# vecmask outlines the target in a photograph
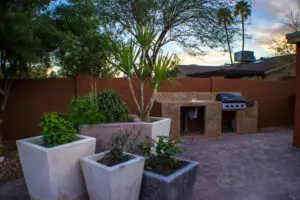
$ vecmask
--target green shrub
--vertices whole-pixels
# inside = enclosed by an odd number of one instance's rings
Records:
[[[107,89],[103,91],[98,93],[98,99],[97,97],[99,107],[99,111],[105,116],[106,120],[106,122],[110,123],[113,122],[124,122],[133,121],[133,117],[129,116],[129,111],[125,104],[122,100],[119,94],[114,91],[114,90]]]
[[[69,107],[68,120],[72,122],[76,129],[77,127],[81,125],[88,124],[93,124],[102,123],[106,122],[105,116],[100,112],[99,113],[99,108],[97,98],[97,94],[93,93],[90,93],[89,96],[83,97],[73,98],[70,103]]]
[[[41,122],[40,124],[43,129],[42,132],[43,141],[47,147],[52,147],[72,142],[72,141],[76,140],[77,136],[77,131],[73,126],[73,124],[66,119],[66,115],[62,113],[57,112],[53,112],[51,113],[44,113],[41,117]]]
[[[107,89],[101,92],[93,92],[88,95],[89,96],[73,98],[70,103],[69,108],[68,119],[73,123],[76,128],[81,125],[88,124],[108,123],[117,122],[129,122],[133,121],[132,116],[129,116],[129,112],[127,108],[119,95],[115,91]]]

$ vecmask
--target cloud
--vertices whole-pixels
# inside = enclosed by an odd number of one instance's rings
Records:
[[[194,57],[196,56],[191,56],[185,53],[180,53],[176,55],[180,58],[180,64],[190,65],[191,64],[195,64],[207,66],[217,66],[222,65],[225,63],[230,63],[229,54],[227,53],[220,52],[212,50],[206,55],[204,56],[200,56]]]
[[[255,0],[252,9],[252,16],[250,20],[251,24],[246,26],[246,33],[252,36],[251,39],[246,39],[246,50],[254,51],[257,58],[269,56],[271,55],[268,48],[266,44],[272,40],[276,38],[282,37],[285,33],[289,32],[288,29],[281,21],[289,12],[289,8],[294,9],[298,8],[298,3],[300,6],[300,0]],[[211,50],[209,50],[208,55],[201,57],[192,57],[185,53],[183,53],[181,48],[177,45],[172,46],[166,51],[177,53],[180,59],[182,64],[186,64],[213,65],[220,65],[230,62],[228,53],[219,52]],[[233,50],[238,51],[241,47],[241,39],[239,37],[232,45],[236,48]]]
[[[264,11],[273,16],[281,17],[281,18],[288,14],[289,7],[292,8],[296,7],[299,2],[299,0],[255,0],[255,2],[253,6],[253,9],[260,11]]]

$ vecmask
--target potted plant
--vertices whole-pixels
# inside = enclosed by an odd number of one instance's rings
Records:
[[[90,200],[139,200],[139,195],[145,158],[140,156],[124,152],[134,145],[132,143],[128,146],[130,140],[133,136],[132,132],[127,130],[121,134],[113,135],[112,140],[111,148],[109,151],[81,158],[81,165]]]
[[[77,199],[87,199],[87,194],[80,166],[79,160],[80,158],[94,153],[96,140],[93,138],[85,136],[77,135],[78,131],[74,129],[73,124],[68,121],[63,113],[44,113],[41,118],[41,122],[42,132],[41,136],[18,140],[17,145],[24,176],[31,199],[51,200],[56,199],[72,200]]]
[[[133,28],[128,27],[128,31],[131,35],[129,42],[118,47],[115,54],[115,63],[111,62],[113,66],[117,68],[125,74],[127,79],[132,96],[137,108],[137,114],[144,123],[147,130],[150,131],[150,137],[157,140],[157,136],[169,136],[170,131],[171,119],[167,118],[151,117],[150,115],[155,99],[157,93],[162,85],[163,80],[171,80],[173,75],[172,71],[176,68],[177,63],[173,60],[173,56],[170,56],[161,54],[157,51],[152,51],[160,45],[157,41],[157,32],[151,30],[145,25],[139,25]],[[150,85],[152,90],[149,101],[145,102],[145,84]],[[138,98],[134,89],[132,80],[137,77],[139,85]]]
[[[180,146],[180,141],[177,139],[171,139],[168,137],[160,136],[158,141],[155,145],[155,153],[151,152],[150,147],[151,143],[147,143],[143,145],[139,145],[142,147],[142,151],[145,155],[149,156],[145,163],[142,182],[142,186],[140,195],[140,199],[143,200],[161,199],[168,200],[183,200],[181,199],[189,200],[196,177],[198,163],[188,160],[176,158],[175,155],[183,151]]]
[[[117,133],[120,128],[121,127],[125,129],[131,129],[135,127],[140,129],[141,121],[135,117],[129,114],[129,111],[125,104],[120,97],[115,91],[108,89],[101,91],[94,91],[90,93],[86,96],[78,97],[74,97],[71,101],[69,107],[68,119],[78,128],[81,135],[91,136],[96,138],[96,153],[108,150],[110,141],[112,136]]]

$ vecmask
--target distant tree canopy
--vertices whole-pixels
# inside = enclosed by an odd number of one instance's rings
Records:
[[[71,0],[64,4],[63,3],[55,4],[58,1],[50,0],[5,0],[0,2],[0,55],[1,73],[2,77],[32,78],[35,74],[39,78],[47,75],[42,73],[47,71],[46,67],[51,67],[51,58],[55,58],[55,61],[62,67],[61,74],[64,76],[75,76],[81,74],[89,74],[95,76],[106,76],[115,73],[105,62],[111,53],[111,48],[115,42],[109,37],[110,36],[98,30],[101,24],[94,12],[93,1],[87,0],[78,1]]]
[[[42,63],[45,65],[49,65],[49,53],[56,48],[57,42],[52,43],[58,39],[53,32],[49,21],[47,17],[44,13],[49,5],[50,1],[46,1],[33,0],[29,1],[21,0],[5,0],[0,2],[0,49],[1,71],[1,75],[5,77],[26,77],[30,71],[31,66],[37,63]]]
[[[287,40],[286,39],[282,37],[283,38],[276,38],[268,42],[268,48],[271,52],[272,56],[282,56],[287,55],[296,54],[296,45],[292,44],[288,44]]]
[[[15,77],[30,78],[37,74],[41,77],[46,74],[40,73],[48,70],[43,68],[51,67],[51,58],[55,58],[56,63],[63,68],[60,72],[62,76],[75,76],[81,74],[89,74],[95,76],[111,76],[116,72],[109,61],[113,59],[113,54],[120,43],[127,42],[136,35],[137,27],[141,25],[146,25],[158,35],[155,48],[151,50],[153,52],[150,59],[155,60],[162,47],[171,42],[177,42],[190,54],[204,54],[208,47],[226,49],[226,38],[223,28],[217,23],[216,14],[218,9],[224,7],[234,9],[235,0],[126,0],[69,0],[65,1],[51,0],[1,0],[0,5],[0,53],[1,75],[5,77]],[[229,29],[229,33],[236,32]],[[38,68],[42,68],[40,72]]]
[[[100,31],[101,26],[101,22],[95,13],[93,1],[89,0],[83,0],[81,1],[73,0],[68,2],[68,4],[62,4],[55,8],[50,14],[51,19],[53,20],[58,31],[58,34],[61,42],[54,54],[56,58],[62,67],[61,74],[65,76],[88,75],[92,75],[97,77],[110,76],[116,72],[107,62],[111,57],[112,52],[117,41],[112,39],[111,35]]]
[[[106,22],[106,29],[117,34],[125,40],[123,41],[128,41],[137,36],[138,28],[140,26],[146,26],[151,30],[157,34],[156,47],[150,51],[153,51],[151,58],[154,62],[159,52],[163,46],[171,42],[176,42],[182,46],[187,52],[193,55],[205,53],[206,48],[225,48],[227,43],[225,34],[222,26],[219,25],[216,18],[218,9],[225,7],[229,8],[233,10],[235,1],[229,0],[142,0],[95,0],[95,6],[99,16],[103,22]]]

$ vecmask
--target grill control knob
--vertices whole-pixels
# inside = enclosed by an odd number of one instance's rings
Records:
[[[231,105],[231,108],[234,108],[234,105]]]

